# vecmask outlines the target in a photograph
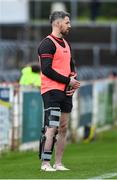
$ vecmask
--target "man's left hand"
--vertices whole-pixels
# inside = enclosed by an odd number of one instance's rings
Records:
[[[66,93],[67,96],[72,96],[74,93],[76,89],[69,89],[71,90],[67,90]]]

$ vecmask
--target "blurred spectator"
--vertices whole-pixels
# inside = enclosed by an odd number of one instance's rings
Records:
[[[41,85],[40,71],[40,67],[37,65],[29,65],[25,67],[24,67],[21,72],[22,72],[22,74],[20,78],[19,83],[21,85],[31,85],[36,87],[40,87]]]
[[[113,79],[117,78],[117,72],[113,71],[108,75],[108,78]]]
[[[96,19],[99,15],[100,4],[102,4],[98,1],[100,0],[92,0],[91,5],[90,9],[91,7],[91,20],[93,21],[97,20]]]
[[[51,13],[54,11],[59,11],[57,10],[62,11],[67,11],[66,8],[65,4],[62,2],[53,2],[51,6]]]

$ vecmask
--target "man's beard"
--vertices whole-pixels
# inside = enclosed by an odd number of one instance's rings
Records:
[[[64,36],[65,36],[69,34],[69,28],[67,32],[67,30],[63,32],[63,31],[60,33]]]

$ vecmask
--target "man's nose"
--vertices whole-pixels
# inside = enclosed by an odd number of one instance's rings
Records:
[[[69,24],[69,28],[71,28],[71,24]]]

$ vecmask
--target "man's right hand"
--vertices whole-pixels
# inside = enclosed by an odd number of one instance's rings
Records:
[[[80,82],[74,78],[77,76],[72,76],[71,75],[70,80],[69,86],[70,86],[74,89],[80,88]]]

